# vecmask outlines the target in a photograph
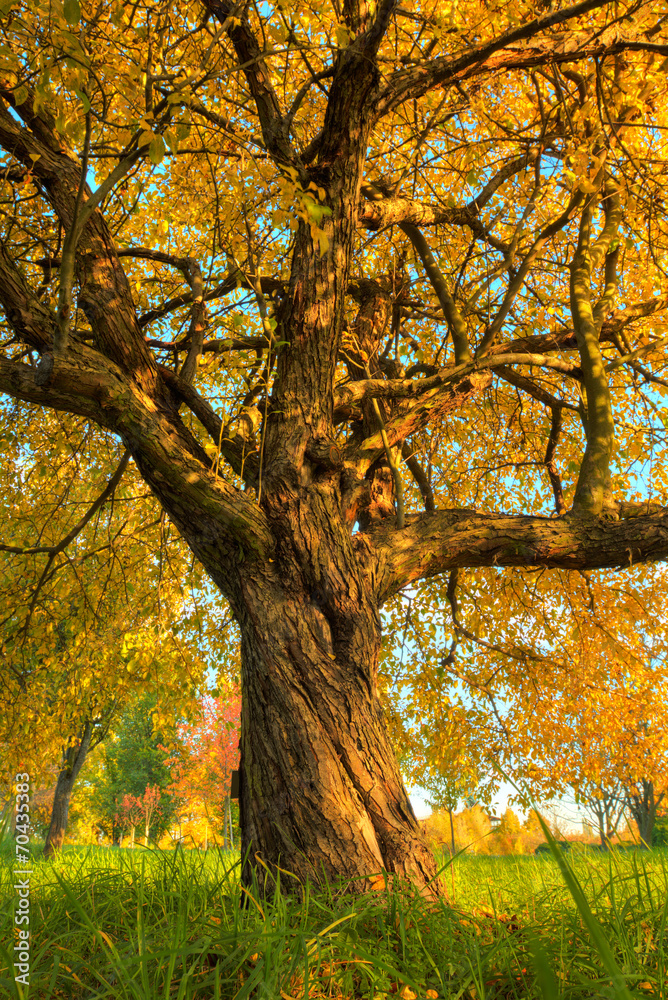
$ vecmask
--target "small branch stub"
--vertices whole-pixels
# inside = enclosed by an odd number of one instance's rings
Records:
[[[332,472],[340,470],[343,466],[343,457],[340,449],[336,443],[327,439],[312,439],[305,452],[307,458],[313,462],[318,466]]]

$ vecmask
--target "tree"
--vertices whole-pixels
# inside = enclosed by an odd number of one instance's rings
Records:
[[[495,846],[499,853],[505,854],[514,852],[523,853],[523,848],[521,840],[522,833],[520,821],[512,808],[508,807],[501,818],[501,822],[493,834],[493,839],[496,843],[492,849],[493,851]]]
[[[432,735],[423,766],[429,769],[447,752],[450,736],[439,723],[442,705],[456,683],[467,690],[467,703],[459,702],[463,718],[455,731],[475,733],[471,742],[484,771],[496,762],[539,802],[574,789],[579,804],[591,813],[603,846],[608,844],[620,822],[632,789],[649,822],[650,796],[644,797],[641,782],[652,782],[657,792],[664,788],[668,747],[668,687],[665,620],[666,578],[664,568],[646,567],[631,574],[571,575],[506,575],[500,588],[493,590],[488,577],[470,573],[458,583],[458,598],[449,616],[438,609],[438,582],[430,581],[412,596],[413,614],[403,642],[419,649],[409,704],[411,716],[428,718],[421,728]],[[392,682],[406,686],[409,674],[395,668]],[[454,641],[446,657],[443,646],[449,630]],[[506,619],[500,632],[496,621],[501,606]],[[391,659],[383,669],[391,673]]]
[[[172,775],[170,791],[180,803],[180,808],[199,809],[220,822],[224,830],[224,845],[235,847],[232,826],[230,790],[232,771],[238,768],[238,751],[241,702],[239,690],[232,688],[215,696],[205,695],[199,700],[198,708],[191,723],[184,722],[179,727],[165,763]]]
[[[72,791],[86,756],[91,747],[91,733],[93,726],[90,720],[86,720],[82,730],[78,736],[68,741],[64,749],[62,759],[57,778],[49,826],[45,839],[44,856],[49,857],[62,848],[67,827],[69,808]]]
[[[447,819],[444,811],[438,808],[425,820],[421,824],[431,845],[441,850],[447,842],[449,851],[470,849],[475,853],[490,853],[491,836],[492,830],[489,814],[477,803],[452,816],[448,811]],[[454,827],[454,849],[453,845],[453,825]]]
[[[598,783],[578,788],[577,801],[594,820],[602,848],[607,850],[624,816],[626,801],[620,786],[610,788]]]
[[[632,784],[626,791],[627,798],[625,803],[637,825],[641,845],[650,848],[654,842],[653,833],[659,807],[668,795],[668,790],[664,784],[660,791],[655,786],[655,782],[644,776]]]
[[[138,691],[160,683],[160,701],[166,713],[200,681],[208,665],[201,654],[199,628],[189,624],[196,605],[184,596],[184,587],[200,584],[200,574],[189,572],[185,547],[165,530],[164,518],[127,469],[127,453],[96,495],[95,486],[105,460],[82,426],[69,427],[66,434],[54,413],[41,422],[29,421],[30,436],[3,452],[7,489],[5,497],[12,512],[4,538],[14,544],[0,546],[0,598],[6,610],[0,629],[0,645],[6,670],[0,696],[0,735],[13,771],[27,768],[35,785],[51,778],[56,761],[56,786],[45,846],[47,857],[62,845],[65,837],[72,791],[86,757],[105,737],[113,720]],[[2,404],[3,419],[14,422],[17,408]],[[128,497],[133,497],[133,516],[127,517]],[[145,570],[138,579],[137,565]],[[59,472],[53,483],[54,464]]]
[[[142,817],[142,808],[140,799],[130,794],[125,794],[121,800],[118,811],[115,815],[115,820],[122,830],[130,830],[131,842],[131,847],[134,847],[135,837],[135,830]]]
[[[551,704],[537,712],[531,727],[538,746],[547,747],[550,738],[553,746],[534,767],[533,775],[561,790],[567,782],[572,787],[577,801],[595,821],[602,847],[606,848],[628,809],[638,825],[641,842],[651,846],[655,811],[665,795],[668,753],[666,706],[666,681],[663,672],[652,664],[636,662],[628,649],[625,662],[607,660],[604,664],[605,677],[597,676],[596,667],[575,679],[581,665],[575,664],[568,684],[558,693],[552,692]]]
[[[536,567],[589,570],[665,558],[668,518],[661,461],[649,463],[641,497],[627,475],[632,457],[663,454],[651,417],[663,397],[661,324],[667,301],[655,292],[665,262],[663,138],[666,30],[650,0],[628,6],[590,0],[554,9],[524,1],[502,10],[469,0],[441,11],[403,9],[394,1],[237,6],[228,0],[176,7],[161,0],[130,8],[44,1],[5,5],[0,144],[5,151],[0,293],[6,324],[0,390],[27,404],[76,415],[123,444],[141,476],[227,602],[241,633],[242,710],[240,784],[242,850],[304,878],[343,877],[358,890],[381,868],[434,893],[435,863],[411,809],[384,722],[377,676],[381,638],[379,609],[405,586],[448,572],[454,595],[460,567]]]
[[[481,762],[477,749],[481,744],[476,728],[479,719],[473,711],[465,711],[462,705],[446,699],[432,706],[427,722],[419,722],[412,713],[410,700],[401,715],[397,712],[393,718],[394,725],[389,728],[392,744],[404,747],[403,773],[408,774],[412,780],[431,795],[426,802],[434,811],[447,810],[450,827],[451,852],[455,853],[455,827],[453,814],[462,798],[470,808],[475,804],[474,791],[486,800],[490,798],[491,786],[482,787]],[[412,732],[410,725],[412,721],[416,724]]]
[[[119,824],[118,816],[124,815],[121,806],[124,801],[134,802],[139,815],[146,819],[148,806],[152,806],[150,817],[157,814],[157,824],[154,834],[155,840],[169,826],[175,814],[175,804],[169,790],[171,778],[163,745],[169,734],[161,727],[165,724],[157,709],[157,697],[149,692],[128,705],[116,723],[112,738],[103,748],[103,764],[92,799],[101,821],[113,843],[118,842]],[[160,793],[156,800],[156,787]],[[151,793],[145,801],[148,789]]]
[[[145,845],[148,846],[149,842],[149,834],[152,820],[161,813],[162,809],[160,804],[162,796],[162,791],[158,785],[147,785],[146,789],[141,797],[136,800],[143,816],[144,822],[144,831]]]
[[[34,782],[48,773],[48,763],[53,760],[54,748],[60,747],[51,815],[45,842],[44,854],[47,858],[62,847],[66,833],[69,809],[73,789],[88,754],[105,739],[115,718],[137,689],[145,689],[155,668],[156,654],[163,677],[162,694],[163,707],[182,699],[185,692],[183,666],[189,664],[180,645],[177,658],[167,636],[159,653],[145,635],[128,633],[120,637],[112,627],[101,630],[96,642],[86,633],[64,639],[69,622],[60,622],[60,629],[51,654],[34,658],[18,667],[17,657],[12,657],[20,681],[2,723],[10,732],[18,719],[27,724],[31,743],[22,756]],[[11,755],[14,759],[21,751],[16,745]]]

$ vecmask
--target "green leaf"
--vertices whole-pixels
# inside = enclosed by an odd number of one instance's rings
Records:
[[[310,199],[306,199],[306,205],[309,216],[317,223],[321,222],[322,218],[331,215],[332,213],[331,209],[327,206],[321,205],[315,202]]]
[[[528,940],[532,955],[532,962],[536,976],[537,984],[541,991],[543,1000],[560,1000],[560,990],[548,957],[538,938],[527,928],[525,932]]]
[[[83,106],[85,113],[88,113],[91,109],[90,101],[85,93],[75,89],[75,93],[81,102]]]
[[[81,10],[79,0],[64,0],[63,10],[65,18],[69,25],[73,26],[79,24],[81,17]]]
[[[165,154],[165,144],[162,136],[157,136],[149,143],[149,158],[156,166],[161,162]]]

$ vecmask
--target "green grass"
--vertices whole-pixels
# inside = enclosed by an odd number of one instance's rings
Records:
[[[459,856],[441,877],[448,897],[431,907],[411,892],[388,889],[358,900],[310,890],[307,885],[301,904],[276,890],[263,900],[260,886],[254,886],[245,909],[239,906],[238,854],[68,847],[53,864],[36,857],[31,884],[32,972],[28,988],[16,984],[10,971],[15,891],[9,856],[0,857],[0,994],[15,1000],[106,997],[127,1000],[201,1000],[297,997],[373,998],[426,996],[467,1000],[511,998],[599,998],[668,996],[668,851],[574,855],[566,877],[552,857],[509,857]],[[586,902],[578,905],[564,878],[576,878]]]

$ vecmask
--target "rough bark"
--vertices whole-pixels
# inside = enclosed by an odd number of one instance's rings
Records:
[[[585,425],[587,442],[575,492],[574,511],[596,516],[609,510],[612,504],[610,464],[614,446],[614,424],[608,379],[601,350],[599,338],[603,314],[600,307],[611,299],[616,288],[615,269],[617,251],[609,255],[612,266],[606,266],[605,292],[596,305],[592,304],[591,289],[592,274],[605,256],[612,240],[616,235],[621,216],[618,190],[608,184],[606,200],[606,224],[599,238],[594,242],[591,235],[592,221],[592,199],[588,200],[582,215],[578,245],[571,266],[570,295],[571,311],[583,372],[586,397],[586,414]]]
[[[51,857],[58,851],[62,849],[67,828],[68,814],[71,796],[74,785],[84,762],[90,746],[92,727],[90,722],[86,722],[80,738],[69,743],[64,752],[62,764],[58,774],[49,827],[45,841],[44,854],[45,859]]]
[[[587,521],[567,514],[559,518],[514,516],[484,513],[473,510],[442,510],[408,517],[406,527],[398,532],[390,521],[371,526],[365,537],[357,540],[361,556],[365,555],[371,562],[377,582],[377,593],[381,604],[408,583],[458,567],[497,566],[546,566],[570,569],[592,569],[628,566],[654,559],[665,559],[668,554],[668,511],[659,507],[654,514],[641,514],[636,505],[619,504],[619,520],[598,518]]]

